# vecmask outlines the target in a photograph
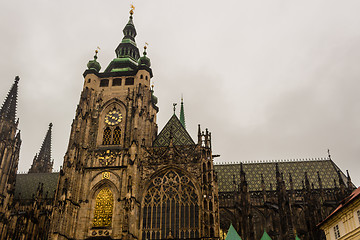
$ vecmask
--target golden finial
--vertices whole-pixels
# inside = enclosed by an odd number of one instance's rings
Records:
[[[100,47],[98,45],[95,51],[96,56],[97,55],[100,49]]]
[[[145,41],[144,49],[146,50],[148,45],[150,45],[146,42]]]
[[[133,15],[135,8],[133,4],[131,4],[131,7],[130,14]]]

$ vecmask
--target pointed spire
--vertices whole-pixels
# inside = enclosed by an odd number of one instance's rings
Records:
[[[41,147],[38,155],[37,153],[34,158],[33,163],[29,171],[29,173],[43,173],[52,172],[53,163],[51,160],[51,146],[52,128],[53,124],[51,123],[50,122],[48,130]]]
[[[322,189],[323,185],[322,187],[322,181],[320,176],[320,172],[318,171],[317,170],[317,175],[318,179],[319,189],[323,190]]]
[[[181,97],[181,101],[180,116],[180,121],[185,129],[186,129],[185,119],[184,106],[183,101],[183,97]]]
[[[42,145],[39,153],[38,158],[41,158],[49,162],[51,161],[51,142],[52,128],[53,124],[51,123],[50,122],[48,130]]]
[[[310,189],[310,183],[308,177],[307,172],[305,172],[305,183],[306,189]]]
[[[202,141],[201,127],[199,123],[198,125],[198,144],[201,145]]]
[[[123,30],[124,37],[123,37],[122,41],[116,49],[115,51],[117,56],[117,58],[128,57],[129,57],[136,61],[138,60],[140,56],[139,51],[135,42],[135,38],[137,34],[133,21],[133,15],[135,7],[131,6],[130,14],[129,19],[126,25]]]
[[[340,186],[345,186],[345,184],[340,172],[340,170],[337,171],[339,183]]]
[[[293,184],[293,181],[291,173],[289,173],[289,176],[290,188],[292,192],[294,188]]]
[[[354,190],[353,189],[353,183],[352,183],[350,175],[348,170],[346,170],[347,174],[347,186],[350,191]]]
[[[13,84],[0,110],[0,119],[5,119],[14,123],[15,123],[16,112],[17,102],[18,87],[18,83],[20,79],[17,75]]]
[[[278,184],[281,180],[280,177],[281,179],[281,177],[278,164],[277,162],[275,166],[276,168],[276,179]]]

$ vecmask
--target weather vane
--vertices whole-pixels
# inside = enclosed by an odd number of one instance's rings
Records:
[[[131,6],[130,14],[133,15],[135,8],[133,4],[129,5]]]

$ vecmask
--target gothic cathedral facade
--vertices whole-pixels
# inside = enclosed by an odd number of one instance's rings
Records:
[[[272,161],[214,165],[212,152],[211,133],[206,129],[202,131],[199,124],[196,140],[192,139],[186,128],[182,102],[179,119],[174,113],[159,133],[157,124],[158,100],[151,85],[153,75],[146,48],[141,55],[135,41],[136,33],[131,10],[128,22],[123,30],[124,38],[115,50],[116,56],[102,73],[96,52],[93,60],[89,61],[84,75],[84,84],[71,128],[69,143],[60,172],[52,172],[51,146],[52,124],[50,124],[42,145],[27,174],[17,173],[21,141],[16,112],[19,76],[16,78],[0,110],[0,240],[10,239],[17,240],[111,240],[214,239],[225,240],[228,228],[236,230],[243,239],[251,240],[268,239],[279,240],[300,239],[304,240],[325,239],[324,234],[316,225],[335,209],[355,188],[347,171],[347,177],[332,160],[329,152],[327,158],[319,159]]]
[[[184,125],[174,114],[159,135],[156,121],[158,109],[157,101],[150,83],[153,75],[149,59],[146,55],[146,47],[141,57],[135,42],[136,33],[132,13],[123,31],[124,37],[115,51],[117,56],[102,73],[97,59],[97,55],[88,64],[88,68],[84,73],[84,84],[80,99],[72,125],[70,138],[55,196],[50,232],[51,239],[136,239],[202,238],[219,237],[219,207],[216,182],[214,176],[210,134],[199,132],[197,144],[192,140]]]

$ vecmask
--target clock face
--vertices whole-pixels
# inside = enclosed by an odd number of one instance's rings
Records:
[[[122,119],[122,117],[121,113],[116,110],[112,110],[114,111],[110,111],[105,117],[105,123],[109,125],[113,125],[112,126],[120,123]]]

